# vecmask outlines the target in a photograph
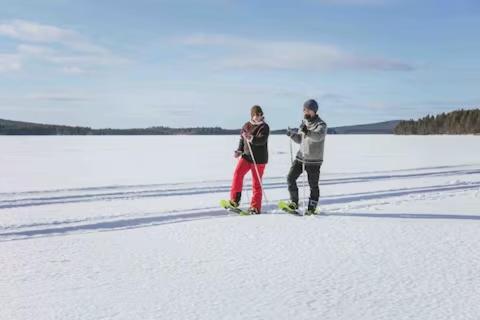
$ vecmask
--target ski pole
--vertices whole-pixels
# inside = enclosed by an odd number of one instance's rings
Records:
[[[245,182],[245,178],[243,181],[243,188],[245,191],[246,196],[247,200],[247,203],[250,203],[250,192],[248,184],[248,177]],[[244,155],[246,153],[242,152],[240,156],[240,157]]]
[[[293,151],[292,140],[293,139],[289,138],[289,146],[290,152],[291,164],[293,164]],[[289,130],[291,130],[289,126],[288,129]]]
[[[245,184],[244,182],[244,186],[246,193],[247,199],[247,203],[250,203],[250,186],[248,184],[248,178],[245,180],[247,180]]]
[[[305,155],[305,135],[303,132],[302,137],[302,179],[303,201],[303,205],[304,209],[303,211],[303,215],[305,214],[306,202],[306,174]]]
[[[268,204],[268,200],[266,196],[266,194],[264,190],[262,181],[260,175],[258,171],[257,164],[251,148],[250,141],[246,140],[247,141],[247,145],[249,149],[249,151],[253,161],[256,174],[265,200],[265,204],[267,205]]]

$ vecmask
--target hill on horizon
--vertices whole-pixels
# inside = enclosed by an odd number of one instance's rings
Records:
[[[58,125],[0,119],[0,135],[213,135],[238,134],[240,129],[226,129],[219,127],[202,127],[180,128],[172,128],[163,126],[159,126],[144,128],[118,129],[109,128],[99,129],[93,129],[89,127]],[[348,126],[344,126],[329,128],[329,134],[393,134],[396,126],[401,120],[395,120],[383,122]],[[287,129],[271,130],[271,134],[284,134]]]

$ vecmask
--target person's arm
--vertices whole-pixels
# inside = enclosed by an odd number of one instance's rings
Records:
[[[301,144],[302,140],[302,135],[298,132],[300,132],[300,128],[297,132],[295,132],[291,129],[289,128],[288,127],[287,134],[295,143],[300,144]],[[303,125],[303,122],[302,123]]]
[[[237,150],[235,150],[234,154],[235,158],[237,158],[241,156],[244,152],[244,140],[243,135],[244,131],[244,127],[242,127],[242,129],[240,131],[240,137],[238,146]]]
[[[327,126],[325,122],[319,122],[315,127],[314,129],[308,131],[306,135],[314,141],[316,142],[320,142],[324,140],[327,132]]]
[[[290,137],[295,143],[300,144],[301,144],[302,140],[302,138],[301,134],[300,134],[293,132],[292,133]]]
[[[243,152],[244,148],[244,140],[242,136],[241,136],[239,141],[239,145],[238,146],[237,151]]]
[[[251,144],[257,146],[266,144],[268,140],[269,134],[269,127],[266,123],[264,126],[262,126],[256,135],[252,137]]]

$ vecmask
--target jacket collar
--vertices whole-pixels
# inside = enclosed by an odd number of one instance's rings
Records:
[[[260,125],[264,123],[264,122],[263,120],[256,122],[252,119],[248,122],[250,122],[250,124],[255,125]]]

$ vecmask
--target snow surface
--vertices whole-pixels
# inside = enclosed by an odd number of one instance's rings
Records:
[[[233,136],[119,137],[0,137],[0,266],[0,319],[479,319],[480,307],[480,136],[337,136],[331,135],[327,137],[326,157],[321,176],[321,216],[299,217],[280,213],[274,208],[277,201],[288,197],[285,180],[290,163],[288,138],[281,136],[272,136],[269,145],[271,160],[267,168],[264,183],[268,199],[261,216],[241,217],[217,209],[218,200],[227,197],[235,161],[232,156],[238,138]]]

